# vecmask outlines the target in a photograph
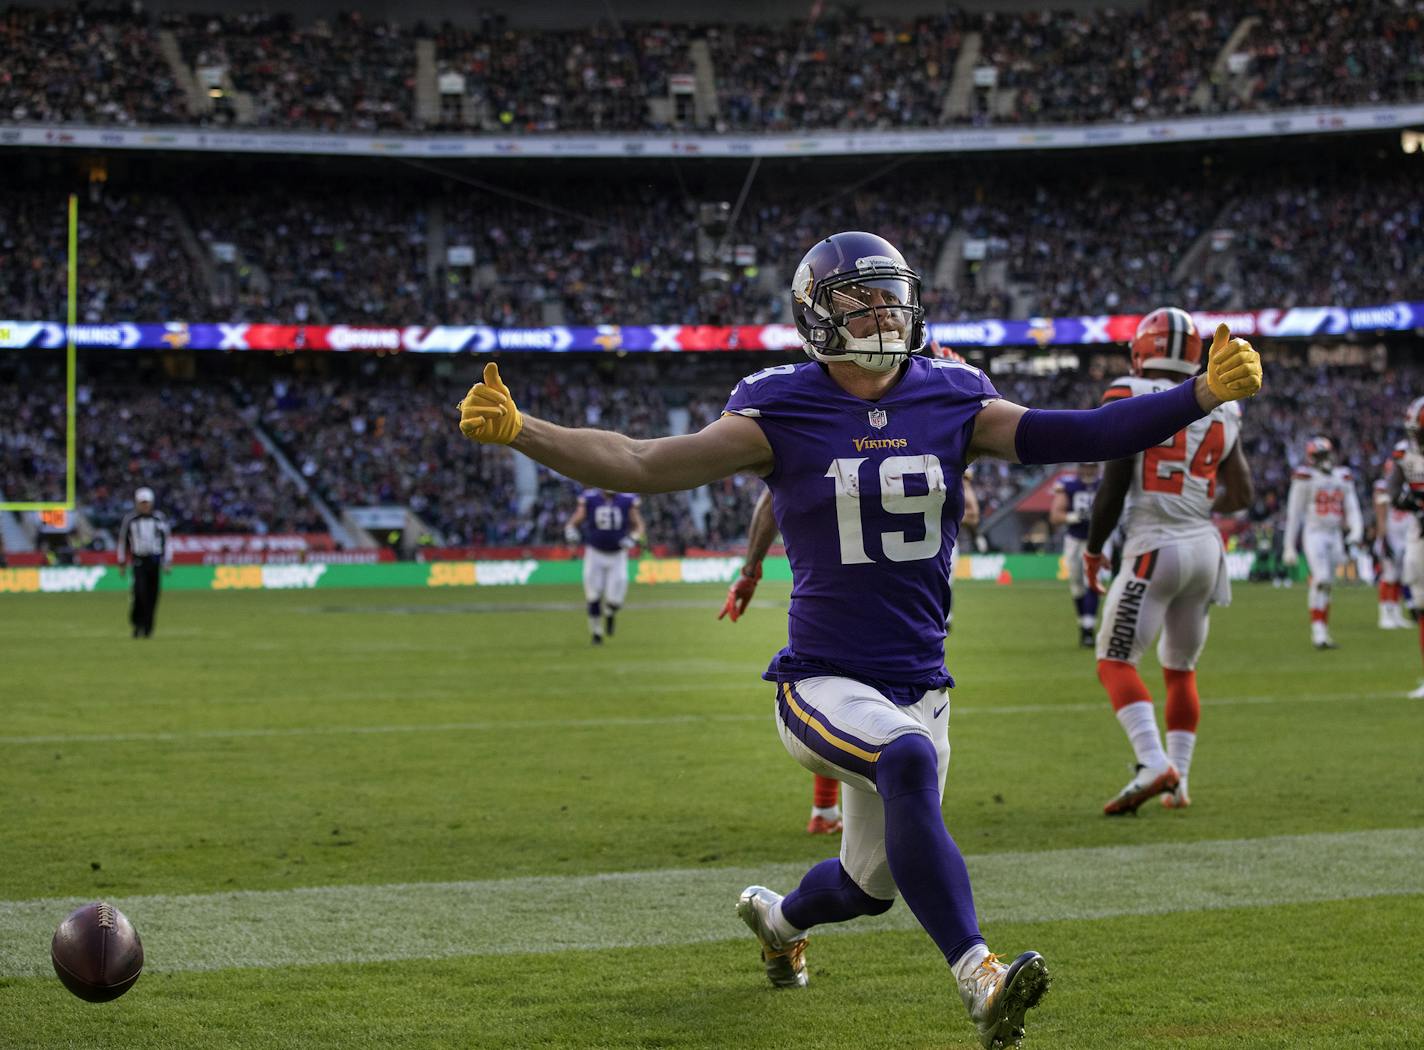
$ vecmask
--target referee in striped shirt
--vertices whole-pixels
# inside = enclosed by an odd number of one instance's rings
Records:
[[[162,514],[153,510],[154,494],[150,488],[142,487],[134,493],[135,510],[124,517],[119,529],[118,556],[120,576],[124,575],[131,561],[134,571],[130,615],[134,638],[151,637],[160,590],[161,570],[166,572],[171,564],[170,526]]]

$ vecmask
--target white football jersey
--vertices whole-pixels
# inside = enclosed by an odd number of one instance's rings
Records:
[[[1239,402],[1228,402],[1174,435],[1172,439],[1136,455],[1132,483],[1125,501],[1122,524],[1126,538],[1122,552],[1129,557],[1204,534],[1217,534],[1210,509],[1216,494],[1218,465],[1232,452],[1239,438],[1242,417]],[[1103,397],[1104,402],[1172,389],[1180,380],[1129,376],[1115,380]]]
[[[1402,486],[1413,493],[1416,501],[1424,501],[1424,454],[1406,448],[1402,455],[1394,460],[1395,469],[1402,473]],[[1411,539],[1417,539],[1424,535],[1424,521],[1419,520],[1424,516],[1424,510],[1417,514],[1409,514],[1414,523]]]
[[[1293,549],[1300,530],[1346,532],[1348,542],[1359,542],[1363,531],[1362,519],[1352,471],[1346,467],[1335,467],[1325,470],[1304,463],[1294,470],[1289,491],[1286,544]]]

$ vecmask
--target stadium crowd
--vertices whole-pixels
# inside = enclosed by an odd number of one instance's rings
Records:
[[[81,5],[74,7],[35,8],[7,7],[0,15],[0,122],[129,126],[191,123],[186,99],[169,67],[161,60],[151,20],[135,5]]]
[[[265,127],[337,131],[409,130],[414,124],[416,60],[414,35],[393,22],[368,20],[357,13],[342,14],[331,20],[300,26],[292,16],[260,13],[217,12],[200,14],[165,14],[161,25],[174,33],[184,59],[202,83],[221,93],[226,83],[247,96],[253,108],[250,122]],[[221,105],[206,118],[205,123],[224,123],[238,119],[236,105]]]
[[[276,464],[224,383],[209,381],[183,381],[99,364],[76,388],[76,484],[79,503],[96,528],[112,530],[131,507],[133,493],[138,486],[153,486],[176,533],[279,533],[327,531],[325,522],[316,508]],[[62,363],[17,352],[1,357],[0,410],[8,421],[0,440],[4,455],[0,489],[8,500],[62,500],[65,483],[64,371]]]
[[[741,24],[599,22],[579,30],[538,31],[511,26],[500,17],[473,12],[465,25],[403,25],[348,15],[304,25],[289,14],[148,14],[136,3],[54,9],[8,8],[0,25],[8,60],[0,71],[0,120],[121,125],[243,122],[266,128],[368,131],[450,127],[497,133],[664,131],[677,127],[716,131],[866,130],[957,124],[1111,121],[1321,105],[1412,101],[1424,96],[1424,19],[1416,0],[1371,0],[1345,5],[1325,0],[1236,1],[1217,5],[1148,5],[1138,10],[960,12],[893,19],[871,18],[832,8],[805,22]],[[417,40],[430,40],[436,52],[430,76],[459,75],[459,112],[423,122],[416,117]],[[705,42],[717,107],[676,106],[669,78],[699,74],[690,49]],[[174,33],[186,70],[218,101],[186,100],[160,44],[160,32]],[[988,78],[962,102],[949,103],[957,59],[971,38],[978,44],[974,72]],[[243,94],[250,112],[226,95],[224,84]],[[1245,33],[1232,55],[1222,49],[1241,28]]]
[[[81,322],[104,323],[118,318],[148,321],[189,320],[211,315],[213,309],[201,267],[184,246],[170,200],[159,195],[111,190],[81,195],[78,230],[78,270],[84,277],[77,287],[77,317]],[[19,188],[0,191],[0,312],[10,319],[57,320],[65,315],[66,305],[67,205],[65,192]]]
[[[665,130],[672,122],[654,117],[647,100],[668,97],[670,73],[691,71],[687,52],[691,27],[668,25],[595,26],[577,31],[516,32],[499,19],[487,16],[471,28],[443,24],[434,34],[439,72],[463,78],[461,97],[468,100],[473,112],[442,116],[441,126],[517,132]]]
[[[844,191],[828,185],[810,201],[804,186],[763,185],[750,195],[727,244],[751,249],[752,265],[722,265],[727,281],[707,282],[697,250],[696,205],[673,187],[635,184],[583,185],[577,211],[564,206],[576,189],[558,182],[533,187],[540,197],[497,187],[481,194],[401,183],[362,187],[346,183],[155,193],[110,187],[81,195],[81,318],[92,322],[186,320],[386,324],[485,323],[494,325],[764,323],[786,320],[790,265],[828,228],[871,228],[897,244],[924,276],[923,300],[933,320],[1136,312],[1167,302],[1220,310],[1390,302],[1417,295],[1424,281],[1424,206],[1408,171],[1320,165],[1308,175],[1288,172],[1211,177],[1209,172],[1177,170],[1171,192],[1137,176],[1068,171],[1046,184],[1009,172],[962,181],[915,173]],[[21,188],[0,196],[0,316],[43,319],[60,317],[64,301],[64,194]],[[452,263],[451,248],[469,248],[469,257]],[[977,260],[963,258],[971,244],[980,246]]]

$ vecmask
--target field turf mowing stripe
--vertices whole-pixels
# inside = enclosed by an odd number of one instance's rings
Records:
[[[144,937],[148,967],[156,972],[423,959],[681,944],[748,937],[732,910],[737,893],[748,883],[763,882],[785,892],[798,880],[806,865],[777,864],[754,868],[663,870],[571,877],[541,877],[467,882],[325,887],[115,899]],[[991,854],[969,858],[980,915],[992,939],[994,923],[1079,920],[1424,893],[1424,828],[1403,829],[1141,846]],[[0,978],[48,974],[47,944],[60,918],[85,901],[76,898],[0,902]],[[915,929],[915,921],[903,903],[884,915],[839,927],[846,932]]]
[[[485,733],[547,729],[564,730],[585,728],[658,726],[709,723],[770,721],[770,705],[766,714],[690,714],[686,715],[609,717],[586,719],[534,719],[352,726],[265,727],[183,731],[168,731],[91,734],[49,734],[18,736],[0,736],[0,746],[134,742],[171,742],[187,740],[378,734],[467,732]],[[1363,702],[1403,698],[1402,691],[1323,694],[1299,694],[1232,697],[1201,700],[1203,707],[1221,707],[1281,704]],[[1087,703],[1014,705],[953,705],[951,718],[1003,715],[1075,713],[1102,714],[1110,709],[1106,701]]]

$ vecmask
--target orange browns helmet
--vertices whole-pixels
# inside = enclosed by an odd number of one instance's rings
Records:
[[[1305,454],[1308,461],[1313,464],[1318,466],[1330,460],[1333,456],[1334,451],[1333,446],[1329,439],[1322,436],[1318,436],[1308,439],[1305,445]]]
[[[1165,307],[1153,311],[1141,319],[1131,342],[1132,373],[1139,375],[1146,369],[1153,368],[1177,372],[1184,375],[1196,375],[1202,361],[1202,340],[1190,315],[1178,307]]]

